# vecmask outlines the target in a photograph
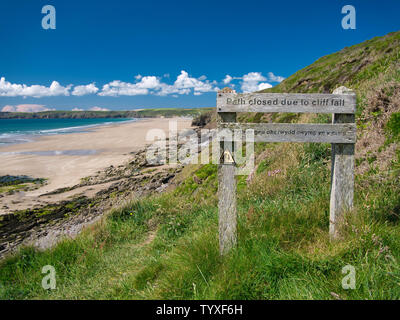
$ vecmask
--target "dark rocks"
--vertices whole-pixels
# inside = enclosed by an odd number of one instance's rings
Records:
[[[64,237],[74,237],[87,225],[95,222],[106,212],[116,205],[133,197],[143,197],[164,191],[172,182],[177,173],[181,172],[184,165],[168,166],[162,166],[159,155],[155,157],[155,163],[146,160],[146,148],[131,153],[133,159],[125,165],[115,167],[111,165],[103,171],[98,171],[95,175],[81,179],[80,183],[72,187],[62,188],[47,194],[47,195],[67,192],[81,187],[98,185],[113,182],[108,188],[102,189],[90,199],[84,196],[78,196],[71,200],[44,206],[37,206],[31,209],[0,216],[0,258],[16,249],[21,245],[33,245],[38,248],[43,249],[51,247]],[[168,154],[168,147],[165,152]],[[182,147],[181,143],[178,148]]]

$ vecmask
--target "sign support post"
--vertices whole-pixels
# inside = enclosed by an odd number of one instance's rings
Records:
[[[219,213],[219,231],[220,253],[222,255],[228,252],[233,247],[236,245],[237,214],[236,209],[236,189],[237,189],[235,173],[236,167],[233,160],[234,148],[234,141],[220,141],[220,153],[221,155],[218,173]],[[220,113],[219,116],[218,123],[236,123],[236,112],[231,113]]]
[[[330,206],[330,216],[329,233],[331,240],[336,240],[340,238],[340,226],[343,221],[345,212],[351,209],[353,205],[354,191],[354,162],[355,144],[332,143],[331,170],[331,183]],[[347,123],[355,123],[355,114],[332,114],[332,124]],[[344,87],[341,87],[334,91],[334,93],[339,94],[351,94],[356,95],[351,91]]]
[[[340,87],[331,94],[314,94],[260,93],[238,94],[228,88],[224,89],[217,94],[218,135],[220,143],[220,162],[218,167],[219,223],[219,232],[220,254],[223,255],[230,251],[237,243],[236,173],[236,167],[234,159],[234,144],[233,131],[254,130],[254,142],[303,142],[332,143],[331,191],[330,200],[329,235],[332,240],[340,239],[340,228],[346,211],[352,209],[354,194],[354,153],[356,138],[355,112],[356,106],[356,96],[354,92],[344,87]],[[236,123],[236,112],[268,112],[332,113],[332,124],[249,123]],[[226,132],[220,136],[220,132],[227,129],[231,132],[231,138],[226,137]]]

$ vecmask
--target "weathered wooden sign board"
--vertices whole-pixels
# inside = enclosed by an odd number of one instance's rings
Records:
[[[245,130],[250,129],[254,130],[254,142],[319,142],[332,143],[332,173],[330,207],[330,223],[329,232],[332,239],[338,238],[339,225],[344,212],[352,207],[354,190],[354,148],[356,140],[356,128],[354,115],[356,107],[356,95],[350,90],[344,87],[340,87],[331,94],[287,94],[271,93],[237,94],[233,92],[220,91],[217,95],[218,131],[229,129],[234,130],[240,129],[243,133],[243,141],[246,141]],[[219,229],[220,251],[222,255],[230,250],[236,243],[237,239],[236,230],[237,225],[235,163],[232,159],[234,152],[234,143],[227,141],[225,136],[224,141],[220,141],[221,153],[223,157],[218,169],[219,189]],[[329,113],[333,114],[332,124],[324,124],[236,123],[236,112],[262,112]]]

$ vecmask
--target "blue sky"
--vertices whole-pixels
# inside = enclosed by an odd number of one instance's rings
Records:
[[[277,84],[281,79],[289,76],[322,56],[371,38],[399,30],[400,0],[352,0],[254,1],[207,1],[154,1],[48,0],[44,1],[28,0],[2,0],[0,4],[0,111],[4,106],[37,105],[52,109],[88,109],[94,107],[116,110],[149,107],[203,107],[215,105],[215,89],[224,87],[228,81],[238,91],[248,91]],[[357,30],[344,30],[341,25],[343,5],[351,4],[356,8]],[[41,12],[43,5],[54,5],[56,12],[56,30],[44,30],[40,24],[44,16]]]

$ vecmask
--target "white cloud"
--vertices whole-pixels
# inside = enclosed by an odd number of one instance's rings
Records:
[[[261,90],[267,89],[272,87],[272,85],[268,83],[259,83],[258,85],[258,89],[257,89],[258,91]]]
[[[273,86],[268,82],[281,82],[286,78],[279,76],[277,76],[270,72],[265,76],[260,72],[251,72],[246,74],[241,77],[235,77],[228,74],[225,77],[222,82],[225,86],[229,84],[232,88],[235,87],[235,80],[243,80],[239,83],[242,91],[246,93],[248,92],[252,92],[269,88]]]
[[[155,95],[162,96],[166,96],[171,94],[174,95],[181,94],[181,95],[185,94],[189,94],[191,90],[188,88],[184,89],[179,89],[174,86],[176,85],[170,85],[165,83],[161,83],[160,86],[159,90],[154,93]]]
[[[186,71],[182,70],[180,76],[179,74],[174,84],[174,86],[178,91],[181,90],[193,89],[195,91],[193,92],[201,93],[217,91],[219,89],[214,87],[213,86],[209,81],[202,81],[192,77],[190,77]]]
[[[160,85],[160,83],[159,79],[155,76],[146,76],[141,78],[140,82],[136,83],[136,85],[138,88],[145,89],[158,89]]]
[[[229,84],[233,79],[234,78],[229,75],[226,75],[223,81],[224,84]]]
[[[119,96],[124,95],[126,96],[145,95],[149,94],[149,90],[158,90],[161,88],[161,84],[159,80],[156,76],[146,76],[144,77],[140,76],[140,81],[133,83],[124,82],[117,80],[115,80],[103,86],[102,91],[97,95],[104,96]]]
[[[247,74],[246,74],[242,77],[243,81],[250,82],[254,82],[265,81],[266,79],[262,74],[261,72],[251,72]]]
[[[134,83],[124,82],[117,80],[111,82],[103,86],[102,91],[97,95],[104,96],[119,96],[124,95],[128,96],[143,95],[147,95],[149,94],[161,96],[174,95],[181,95],[188,94],[192,92],[197,95],[207,92],[213,92],[218,90],[218,88],[215,81],[211,82],[204,76],[198,78],[190,77],[186,71],[182,70],[175,81],[172,85],[160,81],[159,77],[153,76],[144,76],[139,78],[136,76],[137,82]]]
[[[148,94],[148,89],[138,88],[135,84],[124,82],[117,80],[115,80],[103,86],[102,91],[97,95],[104,96],[114,96],[114,97],[122,95],[131,96],[140,95],[144,95]]]
[[[86,85],[82,85],[74,87],[72,94],[72,95],[77,96],[82,96],[84,95],[97,93],[99,89],[95,86],[95,83],[93,83]]]
[[[40,85],[33,85],[29,86],[25,84],[14,84],[6,81],[4,77],[0,77],[0,96],[13,97],[21,96],[24,97],[32,97],[36,98],[54,96],[66,96],[70,95],[70,90],[73,85],[69,85],[65,87],[60,85],[58,81],[53,81],[49,87],[44,86]]]
[[[205,93],[219,91],[218,82],[209,80],[203,75],[197,78],[191,76],[183,69],[172,84],[167,83],[162,80],[170,76],[164,73],[164,77],[135,75],[133,82],[127,82],[116,80],[103,85],[102,89],[97,88],[94,82],[86,85],[73,86],[72,84],[65,86],[60,85],[58,81],[53,81],[50,86],[18,84],[6,81],[4,77],[0,78],[0,96],[11,97],[32,97],[37,98],[55,96],[81,96],[91,94],[96,94],[100,96],[129,96],[144,95],[171,96],[193,94],[197,96]],[[252,92],[272,87],[271,82],[280,82],[286,78],[275,75],[270,71],[265,78],[261,72],[251,72],[239,77],[235,77],[227,74],[220,85],[229,85],[233,87],[240,84],[242,92]]]
[[[274,75],[272,72],[269,72],[268,75],[268,80],[272,82],[279,82],[279,83],[283,81],[284,80],[286,79],[283,77]]]
[[[56,110],[54,109],[45,108],[43,105],[31,104],[20,104],[22,105],[10,106],[12,105],[7,105],[3,107],[1,111],[4,112],[38,112],[49,111]]]
[[[76,107],[71,110],[73,111],[84,111],[84,109],[76,108]]]
[[[263,76],[261,72],[251,72],[249,73],[244,75],[241,79],[242,79],[241,86],[242,91],[246,93],[248,92],[252,92],[262,90],[269,88],[273,87],[272,86],[269,82],[280,82],[284,80],[285,78],[280,76],[276,76],[271,72],[268,73],[267,77]],[[265,81],[270,81],[268,82],[263,82]]]
[[[96,106],[93,107],[88,110],[93,111],[110,111],[110,110],[106,108],[103,108]]]
[[[245,74],[242,78],[243,82],[242,80],[241,88],[244,93],[253,92],[258,90],[258,86],[261,81],[263,81],[268,80],[263,76],[262,76],[261,72],[251,72],[247,74]]]

